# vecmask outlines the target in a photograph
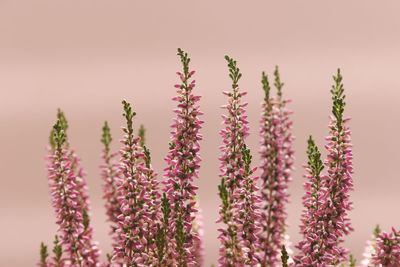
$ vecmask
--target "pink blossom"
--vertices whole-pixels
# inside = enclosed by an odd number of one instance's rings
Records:
[[[328,230],[329,234],[327,242],[332,244],[329,253],[332,258],[332,264],[338,264],[347,259],[348,251],[342,246],[343,238],[353,230],[347,213],[352,209],[352,205],[349,194],[353,189],[353,178],[352,180],[353,168],[352,159],[353,159],[351,139],[351,133],[348,125],[349,119],[343,117],[345,102],[344,90],[340,71],[339,69],[336,76],[334,76],[335,84],[332,90],[332,95],[333,103],[331,121],[329,125],[330,130],[326,146],[328,153],[325,163],[327,170],[327,175],[323,182],[329,193],[329,198],[326,209],[329,226]]]
[[[92,241],[92,229],[90,225],[88,213],[89,205],[88,199],[84,198],[87,196],[87,190],[83,175],[83,171],[80,171],[78,158],[75,155],[68,147],[65,132],[66,128],[59,119],[54,127],[53,133],[54,147],[50,151],[48,172],[49,174],[49,183],[51,191],[53,206],[55,208],[58,225],[63,247],[67,254],[66,261],[73,266],[98,266],[98,250]]]
[[[328,156],[324,163],[327,170],[327,174],[320,174],[322,167],[319,153],[311,138],[309,142],[309,159],[307,181],[305,185],[306,194],[303,199],[305,210],[302,217],[302,224],[300,228],[303,235],[303,240],[297,245],[300,250],[300,254],[295,257],[296,266],[307,266],[316,264],[318,266],[335,266],[347,260],[348,251],[342,245],[344,236],[348,235],[352,230],[348,214],[352,207],[349,197],[349,192],[353,189],[352,172],[353,174],[350,132],[347,124],[349,119],[343,119],[343,115],[345,103],[344,89],[339,69],[337,74],[334,78],[335,83],[331,91],[332,95],[333,103],[331,120],[329,126],[330,131],[329,136],[325,139],[328,141],[326,148],[328,152]]]
[[[303,201],[304,209],[301,218],[300,233],[302,234],[303,238],[296,247],[299,249],[299,254],[294,257],[295,266],[328,266],[330,261],[328,258],[327,249],[331,244],[327,243],[327,238],[329,234],[326,230],[328,226],[324,220],[326,206],[328,194],[326,188],[323,188],[322,181],[327,178],[321,173],[324,167],[319,150],[311,136],[309,137],[308,144],[308,148],[307,152],[308,156],[308,162],[306,169],[307,174],[305,175],[306,181],[304,184],[305,195],[303,197]]]
[[[199,132],[203,122],[198,117],[203,114],[199,109],[198,101],[200,97],[193,94],[193,90],[195,86],[195,81],[191,79],[195,72],[189,70],[189,65],[190,59],[186,53],[180,49],[177,51],[183,65],[183,73],[177,72],[182,83],[175,85],[178,95],[172,99],[177,102],[177,107],[174,111],[176,115],[171,126],[172,132],[169,152],[165,159],[167,165],[164,176],[166,177],[164,191],[171,207],[171,213],[169,219],[169,226],[167,230],[167,257],[173,266],[193,266],[195,263],[195,258],[193,252],[194,240],[198,239],[197,233],[193,231],[193,222],[196,216],[197,211],[194,207],[197,188],[194,184],[194,179],[198,178],[201,158],[199,154],[200,148],[199,141],[203,138]]]
[[[392,229],[391,233],[383,232],[378,235],[376,239],[375,250],[372,256],[371,262],[377,266],[382,266],[395,267],[400,266],[400,232],[393,228]]]
[[[118,164],[116,158],[118,154],[116,153],[111,153],[110,149],[110,145],[112,140],[110,129],[107,122],[105,122],[103,128],[103,132],[102,136],[101,141],[104,145],[102,153],[102,159],[103,161],[100,167],[101,171],[101,175],[103,182],[103,198],[105,201],[105,206],[107,218],[111,225],[111,229],[110,234],[115,242],[117,237],[116,237],[115,233],[118,227],[118,217],[121,213],[118,198],[117,186],[118,174]]]
[[[152,215],[149,208],[151,204],[151,198],[148,192],[149,182],[146,175],[147,169],[145,165],[145,155],[139,143],[141,139],[133,134],[133,118],[136,114],[132,109],[129,103],[123,101],[125,116],[127,123],[127,127],[123,129],[125,136],[121,142],[123,146],[120,151],[121,157],[119,167],[119,177],[117,185],[118,191],[118,199],[121,213],[117,216],[118,222],[118,227],[116,231],[117,243],[114,247],[114,252],[113,261],[115,264],[120,263],[129,266],[140,266],[147,265],[152,259],[152,253],[148,249],[151,220]]]
[[[261,193],[263,201],[264,212],[262,214],[262,220],[263,230],[260,235],[260,240],[262,249],[261,262],[261,266],[272,266],[280,262],[280,249],[283,245],[286,227],[286,206],[289,196],[287,191],[289,182],[291,181],[291,173],[293,168],[294,154],[292,146],[293,139],[292,132],[292,121],[290,117],[292,112],[285,107],[291,101],[282,99],[282,91],[283,83],[281,83],[278,68],[275,71],[275,85],[278,91],[276,98],[270,96],[270,88],[267,76],[263,73],[262,78],[262,82],[265,93],[260,131],[261,139],[260,146],[261,163],[260,168],[262,171],[261,177],[262,183],[262,189]]]
[[[236,61],[226,56],[231,78],[233,83],[231,92],[224,92],[228,97],[228,105],[222,107],[228,111],[228,115],[223,116],[224,128],[220,131],[223,141],[221,148],[220,167],[221,184],[219,187],[220,197],[222,201],[219,212],[220,216],[217,222],[223,222],[227,227],[218,229],[220,233],[218,237],[221,243],[220,250],[219,266],[237,266],[252,265],[256,264],[258,245],[258,234],[260,227],[258,223],[260,220],[259,208],[260,200],[257,195],[256,178],[252,175],[255,170],[250,168],[251,158],[250,153],[245,144],[245,140],[248,135],[248,124],[245,107],[248,104],[242,103],[241,98],[247,93],[239,92],[239,87],[237,83],[241,76],[239,69],[236,65]]]

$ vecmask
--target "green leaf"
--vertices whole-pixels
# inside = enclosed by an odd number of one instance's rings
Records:
[[[308,165],[310,168],[314,177],[319,177],[320,174],[324,167],[323,162],[321,159],[321,153],[320,153],[318,148],[313,139],[311,135],[308,140],[308,147],[307,151],[308,159]]]
[[[282,267],[288,267],[288,261],[289,257],[286,249],[284,245],[283,244],[281,251],[281,255]]]
[[[111,131],[107,121],[105,121],[102,130],[102,136],[101,141],[105,146],[106,151],[108,152],[110,148],[109,149],[110,144],[112,141]]]
[[[140,126],[140,127],[138,131],[138,135],[140,138],[140,144],[143,148],[144,147],[146,139],[145,135],[146,131],[146,130],[143,124],[141,125]]]
[[[48,249],[46,245],[42,242],[40,246],[40,262],[43,266],[47,266],[46,261],[47,263],[47,259],[49,255],[48,253]]]
[[[279,70],[278,66],[275,67],[274,75],[275,79],[274,86],[276,87],[278,96],[281,97],[282,95],[282,89],[284,85],[284,84],[285,83],[281,82]]]
[[[240,72],[240,70],[237,66],[237,62],[233,59],[226,55],[225,56],[225,60],[228,62],[229,74],[230,72],[229,77],[231,78],[232,82],[232,88],[234,88],[234,89],[238,87],[238,82],[242,75]]]
[[[56,263],[61,263],[62,259],[62,247],[59,241],[59,239],[57,235],[55,237],[53,250],[52,250],[54,254],[54,258]],[[57,266],[59,266],[58,264]]]
[[[268,77],[265,73],[266,72],[262,72],[262,78],[261,80],[263,89],[265,93],[265,99],[268,101],[270,98],[270,86],[269,82]]]
[[[341,131],[343,118],[344,108],[346,104],[345,101],[344,89],[343,82],[342,83],[343,78],[341,74],[340,69],[338,69],[337,72],[336,76],[333,76],[334,84],[332,87],[331,91],[333,104],[332,105],[332,112],[334,116],[336,119],[336,125],[339,130]]]

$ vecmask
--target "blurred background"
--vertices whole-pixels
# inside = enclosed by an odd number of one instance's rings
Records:
[[[105,119],[109,121],[114,139],[113,149],[118,149],[123,124],[121,99],[130,100],[137,114],[136,127],[143,123],[147,129],[148,145],[151,150],[155,169],[161,174],[165,164],[163,159],[167,152],[174,104],[170,99],[175,93],[176,72],[182,67],[175,51],[179,46],[189,52],[196,75],[198,94],[202,95],[201,108],[204,112],[201,178],[197,181],[205,222],[206,266],[216,262],[219,245],[215,222],[220,201],[217,195],[219,150],[222,106],[227,100],[221,92],[230,86],[224,54],[228,54],[237,59],[243,74],[241,87],[249,92],[246,97],[252,135],[247,139],[257,165],[258,159],[258,124],[263,94],[260,81],[262,69],[272,74],[275,65],[279,65],[285,85],[283,95],[293,100],[296,167],[290,187],[291,202],[288,208],[289,233],[294,244],[299,241],[298,228],[300,216],[306,142],[308,135],[313,134],[319,146],[323,147],[331,108],[329,92],[333,75],[339,66],[342,70],[347,98],[346,115],[352,117],[351,126],[353,135],[355,172],[354,176],[355,190],[351,195],[355,208],[350,214],[355,230],[346,240],[346,244],[360,261],[365,242],[378,222],[385,229],[399,225],[400,181],[398,174],[400,82],[400,36],[399,1],[317,1],[107,1],[103,0],[67,1],[36,0],[32,1],[0,0],[0,262],[0,266],[34,266],[39,257],[39,245],[42,240],[51,245],[56,228],[47,185],[45,158],[49,132],[55,121],[57,107],[65,112],[70,124],[69,135],[72,146],[76,149],[88,174],[95,234],[104,255],[111,251],[99,176],[101,127]]]

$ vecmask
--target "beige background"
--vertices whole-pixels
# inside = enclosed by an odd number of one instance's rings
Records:
[[[179,70],[180,63],[175,55],[177,46],[190,52],[198,83],[197,92],[203,96],[201,103],[205,121],[201,154],[203,158],[199,193],[206,224],[206,265],[216,262],[218,243],[216,237],[218,166],[218,153],[221,106],[227,100],[220,92],[229,88],[226,64],[222,56],[226,53],[236,58],[243,73],[242,88],[249,91],[248,97],[251,135],[248,140],[254,156],[258,158],[258,124],[262,94],[260,87],[260,71],[265,70],[271,73],[275,64],[279,64],[285,84],[284,95],[293,99],[296,164],[297,169],[290,187],[292,202],[289,206],[289,233],[297,244],[303,180],[301,166],[305,161],[305,140],[311,132],[321,147],[326,134],[330,103],[331,76],[338,66],[342,68],[348,103],[346,114],[352,117],[355,164],[355,191],[352,195],[355,208],[351,215],[356,230],[345,242],[358,258],[374,225],[379,222],[384,228],[399,226],[400,181],[398,173],[400,81],[399,77],[400,55],[400,3],[396,1],[299,1],[111,1],[99,0],[71,1],[22,1],[0,0],[0,223],[0,266],[33,266],[38,258],[38,246],[41,241],[51,242],[56,229],[47,186],[44,157],[50,128],[55,120],[56,108],[61,107],[69,118],[71,142],[78,152],[88,173],[96,239],[105,253],[110,251],[104,212],[98,166],[100,162],[100,131],[103,120],[109,120],[116,140],[121,137],[122,114],[120,102],[124,97],[132,102],[138,114],[136,124],[144,123],[148,130],[148,143],[152,151],[155,167],[160,173],[165,165],[163,159],[166,154],[174,105],[170,98],[174,95],[175,71]]]

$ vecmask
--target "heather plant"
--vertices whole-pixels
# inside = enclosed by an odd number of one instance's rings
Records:
[[[167,237],[168,248],[167,255],[173,266],[191,266],[195,264],[194,259],[194,245],[199,239],[198,233],[194,231],[193,224],[198,210],[195,209],[196,202],[195,198],[197,189],[193,180],[199,177],[200,160],[200,145],[199,143],[202,138],[200,131],[203,121],[198,117],[202,115],[198,103],[201,97],[194,94],[195,80],[193,79],[194,71],[190,70],[190,59],[187,53],[178,48],[178,52],[184,71],[176,73],[180,79],[180,83],[175,85],[177,89],[177,96],[172,99],[177,102],[176,116],[171,126],[173,130],[168,154],[165,159],[167,166],[164,175],[166,179],[164,182],[165,186],[164,191],[168,199],[171,211],[169,217],[169,225],[167,231]]]
[[[58,237],[56,237],[56,246],[60,246],[65,252],[65,259],[57,259],[64,264],[69,264],[73,266],[97,266],[98,262],[99,252],[93,240],[93,231],[90,223],[89,212],[89,203],[86,183],[84,179],[84,172],[79,166],[79,160],[69,145],[66,132],[68,127],[67,122],[63,113],[59,110],[57,121],[51,132],[48,162],[48,171],[49,183],[52,199],[52,203],[55,210],[58,227],[58,231],[62,242],[58,245]],[[41,264],[44,266],[54,264],[46,261],[47,255],[42,245],[42,251]]]
[[[247,103],[242,102],[242,97],[248,93],[240,90],[238,83],[242,75],[236,61],[226,55],[225,59],[228,61],[229,76],[232,81],[231,91],[225,91],[224,93],[228,98],[228,104],[222,107],[229,113],[223,116],[223,123],[224,127],[220,132],[223,142],[221,147],[220,168],[221,185],[219,187],[219,192],[222,203],[220,207],[220,216],[217,222],[224,222],[225,228],[219,228],[220,251],[219,266],[254,266],[257,262],[257,254],[259,243],[258,234],[261,228],[259,224],[260,220],[260,216],[259,209],[260,201],[258,193],[257,180],[252,176],[255,170],[251,166],[251,155],[245,143],[249,131],[245,107]]]
[[[275,80],[274,85],[277,91],[276,96],[272,98],[270,84],[267,76],[263,71],[262,76],[262,84],[265,95],[262,105],[262,114],[260,122],[260,165],[262,186],[261,184],[262,206],[263,210],[262,215],[262,231],[260,234],[260,260],[261,266],[272,266],[277,265],[280,261],[279,256],[280,249],[285,241],[285,231],[287,227],[286,220],[287,216],[286,211],[286,205],[290,199],[287,191],[293,169],[294,153],[292,146],[293,139],[292,130],[292,121],[290,117],[292,112],[288,110],[287,105],[290,101],[283,98],[282,93],[283,84],[280,78],[278,67],[276,67],[274,74]]]
[[[308,163],[306,168],[307,172],[303,202],[305,209],[302,216],[302,223],[299,229],[304,238],[297,246],[300,252],[295,258],[295,262],[297,266],[308,266],[312,265],[323,266],[336,266],[343,262],[348,261],[348,252],[342,245],[344,236],[348,235],[352,229],[349,222],[348,213],[351,209],[351,203],[349,199],[349,193],[353,188],[352,174],[353,170],[352,165],[352,153],[348,123],[349,119],[344,117],[345,98],[342,80],[342,76],[338,68],[337,75],[333,77],[334,81],[331,92],[332,96],[332,114],[329,125],[329,134],[326,138],[327,159],[322,163],[321,155],[311,136],[308,142]],[[326,174],[321,173],[325,166],[327,170]]]
[[[43,242],[40,246],[40,255],[37,265],[41,267],[119,267],[153,266],[158,267],[204,267],[204,225],[196,183],[200,175],[200,147],[202,123],[199,103],[200,97],[195,92],[194,72],[190,65],[191,59],[185,51],[178,49],[178,54],[183,70],[177,73],[180,81],[176,85],[175,107],[168,153],[165,158],[166,167],[161,178],[152,166],[152,155],[147,144],[146,130],[142,124],[137,129],[135,123],[136,113],[129,102],[122,100],[124,123],[119,151],[112,151],[111,146],[113,139],[108,122],[103,123],[101,138],[102,148],[100,170],[105,211],[110,228],[111,249],[105,262],[100,262],[100,252],[93,238],[90,203],[86,175],[79,158],[69,142],[67,132],[69,125],[63,112],[58,109],[56,122],[50,134],[47,162],[50,193],[58,227],[51,252]],[[244,98],[247,94],[239,85],[242,74],[236,61],[225,55],[231,82],[230,90],[222,92],[227,97],[220,134],[222,138],[219,160],[219,189],[220,204],[218,213],[219,267],[263,266],[288,266],[310,267],[341,266],[356,266],[356,260],[343,245],[344,239],[353,231],[348,214],[352,208],[350,193],[353,189],[353,159],[349,119],[344,114],[346,103],[342,76],[339,69],[336,73],[331,91],[332,101],[332,114],[329,121],[325,147],[328,156],[324,159],[316,141],[311,135],[307,142],[303,204],[300,226],[301,239],[296,246],[297,251],[292,253],[288,231],[286,204],[290,203],[288,191],[294,167],[293,130],[292,112],[288,107],[291,101],[283,96],[283,83],[277,66],[273,73],[274,81],[272,90],[267,74],[263,72],[261,82],[264,93],[260,122],[259,162],[255,162],[246,143],[250,131]],[[384,232],[377,227],[365,250],[362,266],[400,266],[400,232],[394,228],[389,232]]]

